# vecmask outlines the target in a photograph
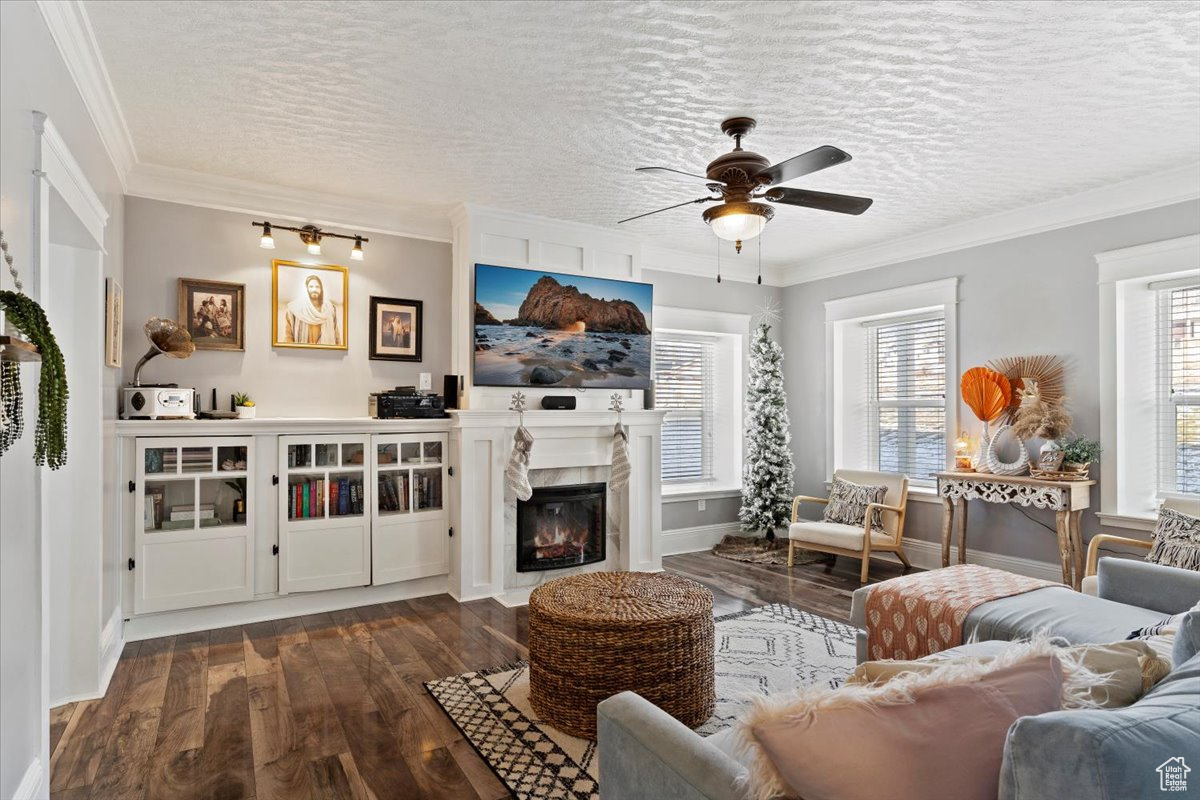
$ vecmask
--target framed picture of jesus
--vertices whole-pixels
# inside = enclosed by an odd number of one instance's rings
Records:
[[[370,301],[370,337],[369,360],[422,361],[423,322],[423,301],[371,296]]]
[[[284,347],[335,350],[347,350],[347,321],[349,286],[348,269],[334,265],[312,265],[274,259],[272,295],[273,347]]]

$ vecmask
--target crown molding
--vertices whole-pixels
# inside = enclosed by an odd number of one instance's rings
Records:
[[[123,188],[127,187],[127,178],[137,159],[135,147],[85,9],[80,0],[37,0],[37,6],[80,94],[112,163]]]
[[[363,200],[337,195],[197,172],[169,167],[138,163],[129,174],[126,194],[131,196],[331,227],[447,243],[451,243],[451,226],[446,211],[432,206],[403,206]]]
[[[1082,224],[1200,198],[1200,162],[1098,188],[1055,200],[983,217],[934,230],[827,257],[794,264],[785,268],[783,285],[793,285],[817,280]]]
[[[642,249],[641,268],[707,278],[715,280],[717,273],[717,257],[713,254],[705,255],[644,243]],[[757,258],[749,257],[749,249],[745,247],[742,255],[721,256],[721,279],[754,284],[758,277]],[[784,271],[782,267],[763,264],[762,273],[762,285],[780,287],[787,285],[784,281]]]

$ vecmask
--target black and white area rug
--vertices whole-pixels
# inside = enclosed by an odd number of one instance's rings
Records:
[[[427,689],[498,776],[519,800],[599,800],[597,743],[571,736],[542,723],[529,705],[528,664],[519,662],[497,669],[462,674],[426,683]],[[714,715],[696,730],[705,737],[730,726],[751,695],[784,693],[809,684],[839,685],[855,667],[855,630],[851,626],[778,603],[717,619],[715,628],[716,706]]]

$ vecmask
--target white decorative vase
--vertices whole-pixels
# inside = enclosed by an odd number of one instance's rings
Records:
[[[1008,475],[1013,476],[1025,473],[1029,466],[1029,455],[1024,443],[1014,436],[1019,450],[1019,456],[1015,461],[1005,462],[998,456],[997,448],[1002,435],[1007,431],[1011,432],[1011,426],[1004,423],[989,440],[986,450],[986,462],[989,472],[999,475]]]
[[[237,406],[236,411],[239,419],[255,419],[256,406]]]
[[[971,466],[976,472],[983,473],[989,473],[986,456],[991,439],[991,435],[989,432],[988,424],[984,422],[977,449],[971,458]]]

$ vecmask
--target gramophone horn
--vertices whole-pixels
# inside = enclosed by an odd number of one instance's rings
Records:
[[[150,348],[135,366],[133,386],[141,386],[140,373],[144,365],[152,358],[162,354],[179,359],[188,358],[195,350],[195,345],[187,331],[176,322],[166,318],[152,317],[145,323],[144,332],[151,344]]]

